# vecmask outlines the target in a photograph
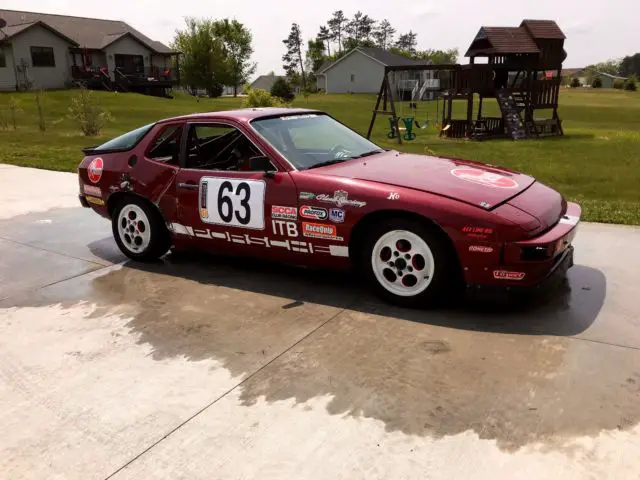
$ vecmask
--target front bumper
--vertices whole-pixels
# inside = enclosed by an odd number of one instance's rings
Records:
[[[503,245],[500,264],[489,267],[484,267],[481,272],[476,272],[470,286],[482,287],[487,286],[505,287],[509,289],[542,288],[547,285],[552,284],[559,278],[564,278],[568,269],[573,265],[574,249],[572,243],[576,235],[581,215],[581,209],[579,205],[574,203],[568,203],[567,210],[565,214],[556,225],[541,235],[534,238],[518,242],[510,242]]]

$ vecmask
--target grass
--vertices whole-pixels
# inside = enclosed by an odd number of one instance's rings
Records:
[[[516,142],[505,140],[473,141],[440,139],[433,125],[436,115],[436,103],[424,102],[418,105],[417,118],[423,122],[428,116],[431,121],[429,128],[417,130],[417,140],[399,145],[386,138],[388,119],[379,116],[372,139],[381,146],[400,149],[404,151],[452,156],[506,166],[532,175],[583,206],[585,220],[611,223],[640,224],[640,93],[613,90],[570,89],[562,91],[559,112],[564,122],[565,137]],[[82,157],[81,148],[96,144],[139,126],[163,118],[191,112],[220,110],[241,107],[241,98],[197,99],[182,94],[171,100],[131,94],[96,92],[100,105],[115,117],[115,122],[107,126],[100,137],[92,138],[83,137],[78,129],[66,115],[73,91],[45,92],[43,107],[47,129],[44,133],[39,131],[34,93],[0,94],[0,162],[47,169],[73,172]],[[298,98],[293,105],[324,110],[361,133],[366,134],[375,100],[375,95],[312,95],[308,99]],[[17,130],[13,130],[9,106],[10,96],[18,99],[22,110],[17,115]],[[493,100],[483,108],[487,115],[497,115],[499,109]],[[466,107],[462,101],[456,106],[458,119],[463,117]],[[406,115],[411,113],[405,104],[398,109]]]

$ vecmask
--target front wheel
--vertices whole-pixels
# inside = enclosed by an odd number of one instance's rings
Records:
[[[112,216],[112,229],[114,237],[121,251],[130,258],[137,260],[146,261],[158,259],[167,252],[170,246],[170,237],[159,213],[153,210],[144,200],[134,197],[127,197],[116,208]]]
[[[362,253],[361,264],[376,292],[387,301],[402,306],[410,307],[429,306],[442,299],[442,295],[450,287],[455,276],[456,263],[452,259],[441,236],[429,228],[419,222],[405,219],[394,219],[383,222],[376,227],[367,237]]]

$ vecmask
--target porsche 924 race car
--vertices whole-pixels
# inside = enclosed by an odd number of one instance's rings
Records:
[[[508,169],[457,159],[403,153],[380,148],[327,114],[314,110],[264,108],[189,115],[164,120],[137,129],[89,150],[79,166],[80,202],[111,221],[114,237],[121,251],[134,260],[158,259],[171,248],[197,248],[232,254],[247,254],[301,265],[342,268],[355,266],[384,298],[407,307],[427,304],[443,296],[458,280],[470,286],[535,286],[551,277],[562,276],[573,263],[573,241],[581,213],[580,205],[569,203],[557,192],[526,175]]]

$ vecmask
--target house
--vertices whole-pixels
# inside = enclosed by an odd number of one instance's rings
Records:
[[[280,76],[273,74],[268,74],[266,75],[262,75],[257,78],[251,83],[250,87],[254,89],[261,89],[270,92],[276,80],[280,78],[284,79],[289,82],[291,82],[289,78],[285,76]],[[292,86],[293,90],[296,95],[300,93],[300,88],[297,86]]]
[[[564,83],[568,85],[571,83],[574,78],[577,78],[581,85],[586,85],[588,82],[588,74],[584,68],[568,68],[566,69],[562,69],[561,74]]]
[[[616,81],[625,82],[628,78],[597,71],[593,71],[591,74],[592,80],[591,78],[592,83],[594,78],[600,78],[602,84],[602,88],[613,88]]]
[[[405,66],[430,64],[430,62],[412,60],[381,48],[356,47],[334,62],[328,62],[321,66],[316,73],[317,89],[326,93],[378,93],[386,66]],[[416,76],[406,72],[394,72],[396,76],[396,85],[399,91],[412,90],[425,76],[424,80],[431,79],[430,72],[417,72]],[[436,81],[429,88],[437,89]]]
[[[145,91],[169,88],[179,80],[177,67],[178,53],[158,41],[152,40],[124,22],[120,21],[57,15],[0,9],[0,90],[23,90],[33,88],[52,89],[68,87],[80,83],[92,87],[138,91]]]

